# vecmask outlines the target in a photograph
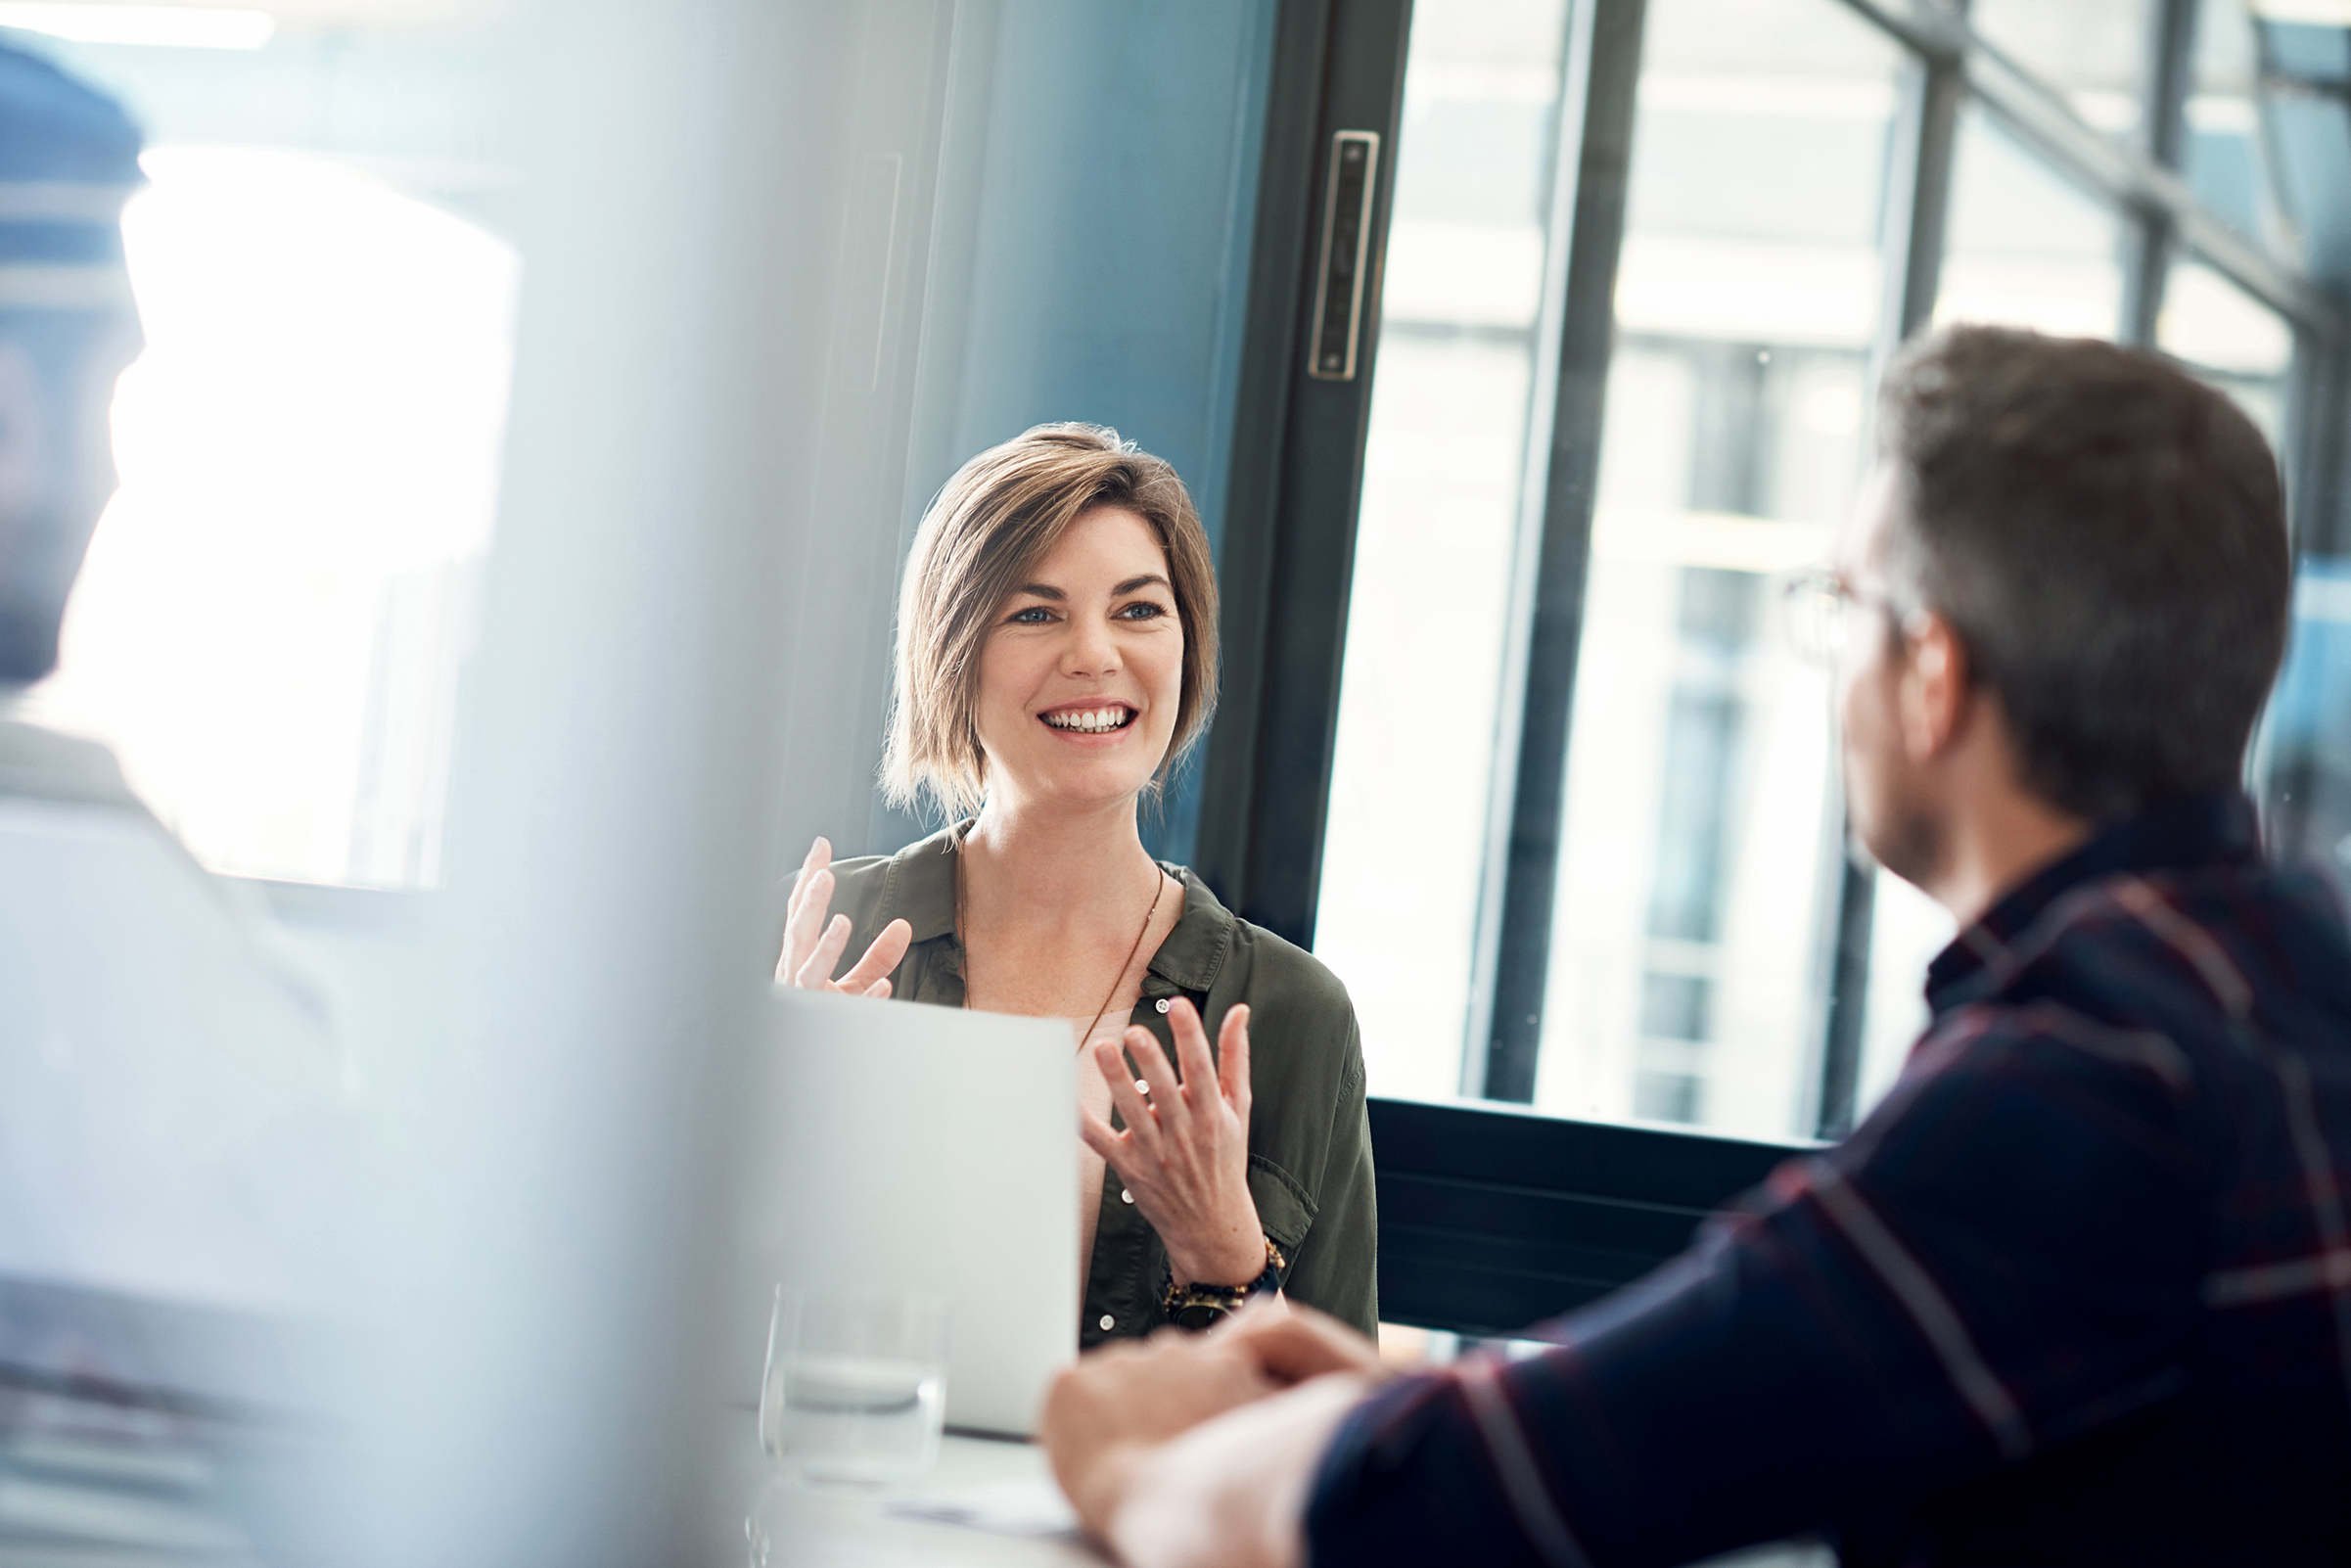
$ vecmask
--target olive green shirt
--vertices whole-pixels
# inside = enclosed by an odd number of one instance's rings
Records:
[[[1149,1029],[1174,1062],[1173,1037],[1165,1012],[1170,998],[1186,995],[1199,1010],[1213,1044],[1223,1015],[1236,1003],[1250,1006],[1252,1103],[1248,1182],[1263,1227],[1287,1261],[1284,1293],[1372,1334],[1376,1321],[1376,1212],[1362,1063],[1356,1018],[1342,984],[1310,953],[1230,914],[1188,868],[1165,867],[1185,889],[1182,915],[1150,961],[1131,1022]],[[955,1008],[964,1004],[963,949],[955,919],[957,829],[948,829],[888,857],[863,857],[836,863],[836,908],[853,921],[843,968],[895,917],[909,921],[913,943],[892,978],[894,997]],[[1111,1337],[1143,1335],[1166,1321],[1159,1301],[1168,1276],[1164,1246],[1110,1172],[1104,1182],[1081,1324],[1082,1348]]]

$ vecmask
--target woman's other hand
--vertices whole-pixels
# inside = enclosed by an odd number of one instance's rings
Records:
[[[1118,1040],[1100,1039],[1090,1048],[1126,1129],[1116,1131],[1094,1112],[1081,1108],[1082,1136],[1115,1173],[1166,1245],[1172,1271],[1177,1284],[1247,1285],[1267,1268],[1266,1241],[1246,1180],[1251,1101],[1247,1006],[1233,1006],[1222,1021],[1218,1055],[1213,1058],[1199,1014],[1187,998],[1176,998],[1167,1012],[1182,1070],[1180,1082],[1155,1038],[1140,1026],[1128,1029],[1123,1046],[1141,1072],[1143,1088],[1128,1074]]]
[[[845,914],[826,918],[836,880],[829,868],[831,853],[828,839],[816,837],[797,877],[789,902],[782,950],[776,970],[776,981],[791,986],[885,998],[892,994],[889,977],[902,960],[911,941],[911,927],[902,919],[892,920],[877,936],[860,960],[837,982],[830,978],[850,939],[853,924]]]

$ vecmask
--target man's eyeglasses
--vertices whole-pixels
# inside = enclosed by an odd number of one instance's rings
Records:
[[[1834,663],[1849,644],[1854,609],[1877,610],[1899,624],[1902,613],[1890,598],[1848,582],[1835,569],[1821,567],[1793,573],[1782,583],[1787,636],[1796,653],[1810,661],[1825,665]]]

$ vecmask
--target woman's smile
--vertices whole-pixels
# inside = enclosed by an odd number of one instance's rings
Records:
[[[1139,715],[1134,706],[1122,702],[1093,700],[1062,705],[1037,715],[1043,723],[1063,736],[1082,741],[1098,741],[1114,738],[1130,727]]]

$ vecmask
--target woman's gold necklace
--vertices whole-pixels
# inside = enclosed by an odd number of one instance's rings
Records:
[[[1165,876],[1154,861],[1154,895],[1129,953],[1117,971],[1102,1003],[1083,1034],[1078,1048],[1082,1050],[1114,1003],[1121,986],[1132,965],[1164,896]],[[956,922],[958,935],[963,941],[963,976],[965,989],[964,1007],[969,1009],[972,985],[971,951],[965,915],[964,881],[961,858],[962,847],[959,842],[955,872]]]

